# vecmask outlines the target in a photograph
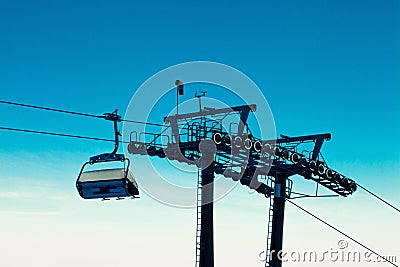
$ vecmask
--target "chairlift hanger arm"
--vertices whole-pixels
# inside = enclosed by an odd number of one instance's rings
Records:
[[[121,117],[122,116],[118,115],[118,110],[117,108],[114,112],[110,113],[105,113],[104,115],[104,119],[108,120],[113,122],[114,128],[114,135],[115,141],[113,153],[112,151],[111,154],[116,154],[118,150],[119,146],[119,136],[123,136],[122,135],[118,129],[118,122],[121,122]]]

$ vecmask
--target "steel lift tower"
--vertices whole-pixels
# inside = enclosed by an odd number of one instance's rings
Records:
[[[265,266],[278,267],[282,266],[282,262],[277,253],[282,250],[285,200],[291,197],[292,181],[290,177],[297,174],[308,180],[316,182],[316,194],[311,197],[318,196],[318,187],[322,186],[332,191],[337,195],[346,197],[356,190],[355,182],[336,171],[328,167],[320,152],[323,142],[331,139],[331,134],[322,134],[293,137],[283,136],[274,140],[262,140],[253,136],[247,123],[249,114],[256,111],[256,105],[246,105],[219,109],[204,108],[197,112],[169,116],[164,118],[164,122],[171,133],[165,138],[165,130],[161,133],[142,133],[132,132],[128,148],[129,153],[159,157],[195,165],[199,168],[196,246],[196,266],[203,267],[214,267],[213,224],[214,174],[222,175],[252,189],[270,199]],[[224,129],[222,121],[232,114],[240,120],[229,123],[229,129]],[[303,144],[308,144],[310,151],[300,150]],[[310,195],[292,192],[300,197],[306,197]],[[138,136],[144,138],[149,135],[150,140],[139,140]],[[170,140],[166,143],[162,143],[165,139]]]

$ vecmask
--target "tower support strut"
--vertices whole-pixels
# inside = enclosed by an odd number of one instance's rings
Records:
[[[277,174],[275,178],[274,198],[273,203],[272,233],[271,237],[270,256],[269,267],[282,267],[282,256],[283,238],[284,216],[285,205],[286,193],[286,183],[287,177],[281,174]]]
[[[201,186],[202,186],[201,207],[201,225],[200,248],[200,267],[214,267],[214,254],[213,231],[213,211],[214,189],[214,161],[205,168],[203,168],[201,173],[202,177],[202,181]]]

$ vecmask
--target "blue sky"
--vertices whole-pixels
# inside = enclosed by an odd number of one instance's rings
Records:
[[[400,201],[397,189],[400,184],[399,124],[400,46],[400,5],[398,1],[249,1],[237,3],[230,1],[206,1],[196,2],[178,1],[154,2],[112,1],[0,1],[0,99],[99,114],[119,108],[123,113],[136,89],[148,78],[166,67],[187,61],[202,60],[220,62],[241,70],[254,81],[266,96],[273,113],[278,134],[296,135],[332,132],[333,139],[322,148],[328,163],[398,206]],[[192,263],[194,258],[194,210],[178,210],[163,206],[145,196],[140,201],[108,204],[81,201],[75,191],[74,183],[81,164],[91,155],[110,150],[110,144],[0,131],[0,236],[10,242],[9,253],[0,256],[1,266],[23,266],[24,260],[31,259],[31,266],[52,266],[52,260],[63,259],[67,265],[87,259],[80,249],[74,257],[75,248],[84,248],[87,241],[94,246],[87,253],[95,259],[85,266],[102,266],[95,256],[101,232],[111,240],[122,243],[123,249],[134,248],[143,266],[157,266],[159,262],[149,261],[155,251],[166,258],[166,264],[173,262],[178,250],[183,251],[181,267]],[[245,189],[238,189],[216,206],[216,248],[219,266],[238,266],[245,263],[261,266],[256,257],[263,246],[265,237],[266,201],[260,197],[249,195]],[[360,192],[344,200],[308,200],[300,203],[385,253],[400,254],[389,244],[400,237],[394,226],[399,223],[398,215]],[[0,126],[45,130],[110,138],[112,134],[110,123],[88,118],[74,117],[0,105]],[[288,206],[285,245],[294,249],[298,244],[310,247],[316,244],[326,247],[333,246],[340,237]],[[11,258],[23,242],[23,251],[31,255],[26,259]],[[246,248],[242,257],[234,256],[235,243]],[[41,248],[55,253],[53,258],[40,257]],[[129,229],[130,241],[123,241],[124,228]],[[309,186],[297,178],[296,185],[302,188]],[[116,252],[110,252],[105,258],[111,262]],[[55,244],[67,254],[63,254],[48,244]],[[181,100],[188,100],[194,96],[188,93]],[[177,251],[164,248],[171,243]],[[245,236],[240,229],[250,229]],[[380,213],[379,219],[373,213]]]

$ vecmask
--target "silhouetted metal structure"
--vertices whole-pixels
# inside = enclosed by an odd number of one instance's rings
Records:
[[[203,267],[214,267],[213,230],[213,188],[214,174],[221,174],[253,189],[271,199],[270,203],[267,242],[267,249],[265,266],[279,267],[283,264],[277,253],[282,250],[285,199],[291,197],[292,182],[289,178],[295,174],[316,182],[317,186],[316,196],[318,196],[318,184],[341,196],[347,196],[356,190],[355,182],[336,171],[328,167],[320,152],[323,142],[331,138],[331,134],[322,134],[293,137],[286,136],[273,140],[262,140],[254,137],[247,124],[248,115],[256,110],[256,105],[245,105],[236,107],[219,109],[205,108],[196,112],[165,117],[164,122],[171,132],[167,144],[161,141],[164,134],[150,133],[152,140],[138,140],[138,136],[147,136],[132,131],[128,150],[130,154],[136,154],[154,156],[194,164],[201,169],[201,177],[198,196],[201,207],[198,207],[198,227],[200,233],[196,233],[196,265]],[[222,123],[225,118],[233,114],[239,117],[238,122],[230,123],[229,130],[225,130]],[[309,151],[300,151],[300,145],[307,144],[312,147]],[[301,194],[297,197],[306,197],[309,195]]]

